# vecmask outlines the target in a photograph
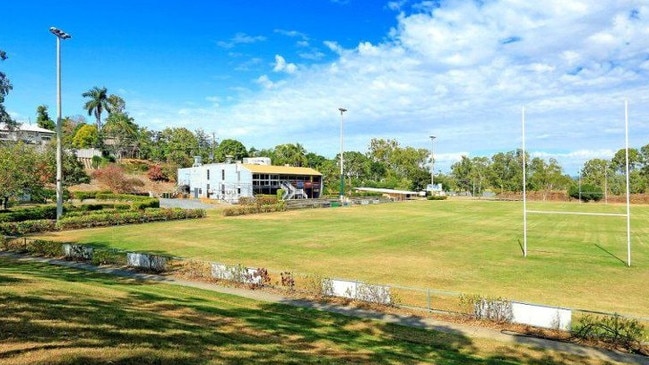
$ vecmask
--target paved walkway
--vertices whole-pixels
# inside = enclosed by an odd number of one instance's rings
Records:
[[[112,275],[166,283],[167,284],[191,287],[240,296],[263,302],[280,303],[300,307],[311,308],[358,318],[370,319],[407,326],[463,335],[472,338],[480,338],[493,339],[505,343],[529,345],[602,360],[627,364],[634,364],[649,365],[649,358],[640,355],[626,354],[602,349],[580,346],[575,344],[508,333],[493,329],[437,320],[433,318],[392,314],[358,308],[353,306],[343,306],[335,304],[326,304],[287,297],[261,290],[250,290],[220,286],[215,284],[192,281],[152,274],[141,273],[117,267],[99,267],[90,264],[54,259],[28,256],[5,252],[0,252],[0,257],[8,257],[21,261],[38,262],[90,271]]]

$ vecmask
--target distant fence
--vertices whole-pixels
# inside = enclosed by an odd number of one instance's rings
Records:
[[[392,285],[371,284],[356,280],[336,279],[313,275],[288,272],[270,272],[266,269],[187,259],[179,257],[123,251],[114,249],[33,239],[4,237],[0,236],[1,250],[26,253],[39,256],[64,258],[70,260],[84,261],[99,265],[106,264],[123,265],[137,269],[159,273],[164,272],[190,279],[214,281],[224,280],[254,287],[269,286],[287,291],[320,296],[337,297],[352,300],[426,311],[471,315],[477,318],[493,319],[491,311],[497,311],[497,316],[509,322],[551,329],[570,330],[573,324],[585,315],[617,316],[619,314],[557,307],[498,299],[491,299],[475,296],[472,302],[462,301],[463,294],[457,292]],[[649,318],[619,315],[620,317],[640,321],[644,326],[649,326]]]

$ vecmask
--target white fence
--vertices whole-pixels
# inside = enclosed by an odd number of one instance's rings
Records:
[[[373,285],[355,281],[349,281],[334,279],[324,279],[322,285],[322,294],[330,296],[334,296],[363,301],[384,304],[392,304],[389,286]]]
[[[526,303],[512,302],[511,305],[513,323],[525,324],[537,327],[552,329],[570,330],[572,321],[572,311],[569,309],[529,304]]]
[[[257,285],[263,285],[262,281],[263,279],[257,269],[255,269],[239,266],[233,266],[216,263],[211,263],[211,273],[213,278],[232,281],[241,283]]]
[[[151,255],[139,253],[127,253],[127,266],[133,267],[156,271],[164,271],[166,267],[167,259],[166,257],[155,255]]]

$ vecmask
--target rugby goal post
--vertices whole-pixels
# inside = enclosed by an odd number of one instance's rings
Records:
[[[526,185],[527,179],[526,165],[525,124],[525,107],[522,108],[521,116],[522,132],[522,149],[523,197],[523,256],[527,257],[528,253],[527,222],[527,218],[528,214],[543,214],[566,215],[584,215],[597,216],[620,217],[626,217],[626,222],[627,266],[631,267],[631,252],[630,197],[629,166],[629,144],[628,121],[628,101],[625,99],[624,106],[625,136],[625,147],[626,201],[626,213],[622,214],[610,213],[574,212],[548,211],[532,210],[527,209]]]

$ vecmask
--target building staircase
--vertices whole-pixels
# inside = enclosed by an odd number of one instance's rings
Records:
[[[280,186],[284,191],[282,198],[283,200],[300,199],[307,199],[308,197],[303,188],[297,188],[293,186],[290,182],[286,181],[281,181]]]

